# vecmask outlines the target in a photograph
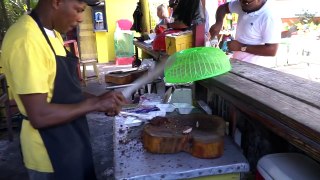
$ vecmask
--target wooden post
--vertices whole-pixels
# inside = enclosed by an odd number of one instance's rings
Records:
[[[193,47],[203,47],[205,44],[205,24],[204,23],[194,26],[192,30],[193,30]]]

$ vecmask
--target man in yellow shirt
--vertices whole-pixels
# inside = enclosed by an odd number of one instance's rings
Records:
[[[25,165],[28,170],[30,179],[35,180],[57,179],[78,180],[96,179],[94,171],[88,125],[85,114],[94,111],[104,112],[111,116],[119,113],[121,106],[125,103],[125,99],[120,92],[113,92],[87,98],[83,97],[76,69],[78,61],[75,56],[65,50],[60,33],[64,33],[72,29],[82,22],[82,14],[88,3],[94,3],[94,0],[39,0],[38,5],[31,14],[22,16],[8,31],[5,36],[2,47],[1,64],[16,102],[20,111],[24,116],[20,137],[23,156]]]

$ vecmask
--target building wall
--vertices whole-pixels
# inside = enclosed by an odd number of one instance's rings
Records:
[[[78,44],[81,60],[96,59],[97,59],[96,37],[95,39],[95,37],[96,35],[93,30],[92,16],[92,12],[90,7],[89,7],[84,11],[83,18],[84,16],[83,21],[79,26],[78,31],[79,29],[78,36]]]
[[[114,34],[116,27],[116,21],[120,19],[128,19],[132,21],[133,23],[133,16],[132,16],[137,4],[138,0],[109,0],[105,2],[108,28],[108,32],[98,32],[95,34],[96,36],[97,51],[98,57],[98,62],[101,63],[105,63],[116,60],[115,59],[114,36]]]
[[[97,50],[97,57],[99,63],[104,63],[116,60],[115,59],[114,36],[116,25],[116,21],[120,19],[130,19],[133,23],[133,13],[139,0],[109,0],[105,1],[107,21],[108,25],[108,32],[99,32],[95,33]],[[162,3],[168,4],[169,0],[140,0],[142,5],[143,17],[143,32],[150,32],[151,28],[154,23],[153,21],[157,21],[156,17],[150,17],[149,10],[150,6],[156,9],[156,6]],[[210,16],[214,16],[215,11],[217,6],[216,0],[207,0],[207,8]],[[210,25],[214,23],[214,18],[210,21]]]

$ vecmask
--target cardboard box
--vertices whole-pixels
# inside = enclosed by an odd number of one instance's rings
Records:
[[[166,47],[166,53],[169,55],[171,55],[175,53],[176,52],[186,49],[191,48],[193,43],[193,39],[192,32],[184,34],[179,35],[178,33],[177,36],[174,32],[174,34],[170,34],[166,35],[165,39]]]

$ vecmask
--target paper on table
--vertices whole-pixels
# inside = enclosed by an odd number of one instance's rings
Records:
[[[124,122],[125,125],[129,127],[136,126],[138,126],[142,124],[142,121],[136,118],[132,117],[127,117]]]
[[[143,41],[148,44],[151,44],[153,41],[153,39],[151,39]]]
[[[156,36],[156,33],[151,33],[148,35],[150,40],[154,40]]]

